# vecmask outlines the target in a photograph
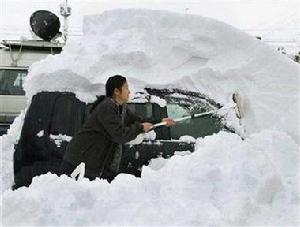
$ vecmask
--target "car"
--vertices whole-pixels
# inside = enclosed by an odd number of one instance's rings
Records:
[[[55,174],[59,174],[59,168],[67,146],[72,137],[80,128],[89,116],[92,104],[87,104],[76,98],[75,94],[68,92],[40,92],[33,96],[31,104],[25,116],[20,139],[18,143],[15,147],[14,158],[14,189],[23,186],[29,186],[33,177],[50,172]],[[146,138],[139,144],[127,144],[123,145],[123,156],[120,165],[119,173],[128,173],[140,178],[143,166],[148,165],[151,160],[159,157],[168,158],[172,156],[177,152],[194,152],[195,141],[191,140],[188,141],[181,139],[181,136],[188,135],[195,138],[202,137],[224,130],[234,132],[234,130],[227,127],[224,123],[222,117],[209,114],[199,118],[193,118],[181,122],[171,127],[159,127],[155,129],[156,139]],[[127,105],[133,112],[146,118],[151,118],[158,121],[166,117],[176,118],[219,109],[223,106],[203,94],[176,89],[159,89],[147,88],[142,92],[137,92],[134,97]],[[163,100],[165,104],[153,101],[158,99]]]

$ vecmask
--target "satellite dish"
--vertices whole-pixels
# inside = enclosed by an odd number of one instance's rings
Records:
[[[60,26],[60,22],[58,17],[54,14],[49,11],[45,10],[38,10],[31,15],[30,20],[30,25],[34,33],[41,38],[46,41],[49,41],[55,37],[59,32]]]

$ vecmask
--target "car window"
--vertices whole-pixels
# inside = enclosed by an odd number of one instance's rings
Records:
[[[132,112],[139,116],[141,116],[145,119],[151,119],[152,117],[152,104],[150,103],[128,103],[127,106]]]
[[[184,135],[189,135],[195,138],[202,137],[213,134],[218,132],[222,129],[223,125],[222,124],[221,119],[215,116],[207,116],[199,118],[194,118],[186,120],[179,122],[174,126],[170,127],[171,137],[173,139],[178,139]],[[168,104],[167,106],[168,116],[172,118],[179,118],[190,115],[190,108],[176,104]],[[203,109],[193,109],[192,111],[194,114],[204,112]]]
[[[23,85],[25,78],[27,74],[27,70],[25,69],[0,69],[0,95],[24,95],[25,93],[23,89]]]
[[[167,107],[168,117],[170,117],[174,119],[176,118],[180,118],[188,116],[190,116],[190,112],[188,108],[186,107],[181,106],[177,104],[168,104]],[[190,123],[190,120],[186,120],[185,123]]]

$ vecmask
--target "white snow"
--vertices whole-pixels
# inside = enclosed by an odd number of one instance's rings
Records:
[[[275,131],[263,131],[244,140],[234,134],[222,132],[218,134],[197,140],[197,150],[190,155],[182,156],[175,155],[170,160],[160,160],[160,163],[153,164],[149,167],[143,167],[142,178],[136,178],[130,175],[121,174],[110,184],[101,180],[90,182],[86,179],[77,182],[65,176],[59,177],[49,174],[34,178],[32,185],[28,188],[23,187],[13,192],[8,190],[3,193],[3,225],[32,225],[36,226],[47,225],[63,225],[67,226],[80,225],[156,225],[168,226],[172,225],[199,226],[246,226],[259,225],[294,226],[299,224],[299,176],[298,147],[286,133]]]
[[[60,135],[54,135],[50,134],[49,137],[56,145],[57,147],[61,147],[62,142],[65,141],[70,142],[72,138],[71,136],[59,134]],[[44,135],[44,130],[41,130],[41,131],[37,133],[38,138],[39,137],[43,137]]]
[[[142,133],[138,135],[135,139],[129,142],[127,143],[132,146],[135,145],[140,144],[145,140],[155,140],[156,136],[156,134],[154,130],[151,131],[147,133]]]
[[[22,111],[20,115],[19,116],[15,118],[13,123],[10,127],[6,135],[0,136],[0,145],[1,151],[0,149],[1,161],[1,193],[8,189],[14,184],[13,181],[13,158],[14,146],[18,143],[21,133],[21,131],[25,115],[25,111]]]
[[[186,225],[212,225],[216,226],[233,225],[268,225],[291,226],[299,225],[299,89],[299,65],[252,37],[228,25],[211,19],[189,14],[179,14],[162,11],[140,10],[115,10],[85,18],[83,39],[78,43],[69,42],[60,55],[50,56],[43,60],[32,65],[24,86],[29,101],[38,91],[73,91],[79,99],[85,102],[94,101],[96,95],[105,93],[103,84],[110,75],[121,74],[128,77],[131,92],[143,91],[144,86],[159,88],[178,88],[202,93],[233,110],[224,113],[228,123],[244,131],[245,141],[235,134],[222,132],[203,138],[197,138],[196,151],[192,154],[183,156],[177,155],[168,160],[154,162],[148,167],[143,167],[142,178],[138,178],[128,175],[119,175],[111,184],[98,180],[90,183],[87,179],[77,182],[65,176],[59,177],[49,174],[34,178],[31,187],[11,191],[13,171],[13,145],[18,140],[23,122],[24,112],[16,119],[7,135],[1,137],[2,155],[2,171],[3,225]],[[236,90],[244,98],[245,116],[240,123],[235,116],[232,95]]]
[[[151,168],[153,170],[158,170],[164,167],[165,165],[168,161],[168,160],[161,157],[155,159],[152,159],[150,162],[147,168]]]
[[[192,154],[190,153],[192,152],[188,150],[186,151],[176,151],[175,150],[174,155],[178,155],[183,156]]]
[[[37,132],[37,136],[40,137],[44,136],[44,130],[41,130],[38,134]]]
[[[127,144],[129,144],[131,146],[135,145],[140,144],[143,142],[144,138],[144,133],[142,133],[138,135],[135,139],[128,142]]]
[[[151,101],[151,103],[155,103],[159,105],[161,107],[165,107],[167,105],[166,100],[160,98],[160,97],[153,95],[151,95],[150,103]]]
[[[225,105],[231,102],[232,95],[236,90],[244,98],[245,112],[243,123],[247,135],[264,129],[281,130],[285,131],[299,143],[299,65],[279,53],[260,41],[226,24],[196,15],[184,14],[179,14],[163,11],[139,10],[115,10],[105,12],[100,15],[94,15],[86,17],[83,24],[84,34],[80,43],[68,43],[61,55],[51,56],[33,65],[25,84],[26,94],[30,101],[30,97],[40,90],[58,91],[62,90],[75,92],[78,98],[85,102],[94,100],[96,94],[104,93],[103,84],[110,75],[121,74],[129,78],[131,91],[137,91],[146,86],[180,88],[203,93],[216,101]]]
[[[146,140],[155,140],[156,138],[156,134],[154,130],[149,131],[151,132],[145,133],[144,138]]]
[[[195,143],[196,141],[196,139],[195,138],[191,136],[185,135],[186,136],[182,136],[178,139],[181,141],[183,141],[187,143]]]
[[[50,136],[49,136],[51,140],[53,140],[57,147],[61,147],[62,142],[65,141],[70,142],[72,138],[72,136],[64,135],[60,134],[58,135],[54,135],[50,134]]]
[[[133,94],[133,92],[131,92],[130,95],[130,101],[129,99],[128,103],[134,102],[135,103],[145,103],[149,102],[149,99],[146,94],[142,94],[138,93],[137,94]]]

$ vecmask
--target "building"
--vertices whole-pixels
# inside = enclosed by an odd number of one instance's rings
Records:
[[[23,87],[24,80],[28,73],[28,70],[31,64],[45,58],[50,54],[60,54],[64,45],[65,44],[56,42],[49,42],[42,40],[3,40],[0,44],[0,135],[2,135],[20,112],[26,108],[26,99]]]

